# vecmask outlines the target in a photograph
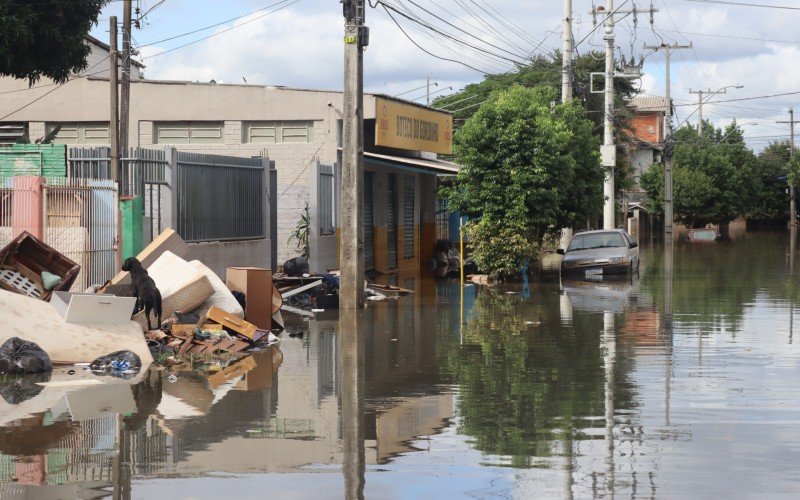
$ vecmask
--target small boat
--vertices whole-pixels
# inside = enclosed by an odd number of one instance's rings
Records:
[[[53,291],[69,291],[81,270],[79,265],[26,231],[24,231],[0,251],[0,289],[25,295],[34,298],[48,301]],[[43,271],[61,279],[57,284],[46,286]]]
[[[700,229],[692,229],[688,231],[687,236],[687,240],[693,243],[711,243],[715,242],[718,237],[716,233],[713,229],[705,228]]]

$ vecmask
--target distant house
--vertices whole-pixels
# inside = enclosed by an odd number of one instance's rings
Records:
[[[642,173],[648,169],[652,164],[660,161],[660,155],[664,147],[666,123],[666,116],[668,108],[667,97],[643,95],[635,97],[630,103],[629,107],[633,110],[634,114],[630,122],[633,135],[630,150],[630,158],[633,169],[636,190],[640,190],[639,180]]]
[[[641,231],[653,229],[653,214],[644,215],[646,195],[641,187],[640,180],[641,176],[652,165],[661,161],[661,153],[663,152],[666,134],[666,115],[670,105],[667,98],[661,96],[641,95],[636,97],[628,104],[633,113],[630,122],[631,135],[628,148],[628,157],[632,170],[634,184],[632,189],[624,193],[624,201],[625,209],[628,215],[628,231],[638,238]]]

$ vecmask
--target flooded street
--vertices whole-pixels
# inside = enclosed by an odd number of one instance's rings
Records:
[[[800,362],[795,313],[799,290],[788,233],[751,233],[734,241],[700,245],[676,243],[672,252],[659,245],[642,244],[640,276],[616,281],[562,281],[552,271],[532,285],[498,288],[400,276],[396,284],[417,290],[414,296],[373,304],[362,314],[326,312],[310,318],[286,314],[287,328],[277,345],[244,361],[239,372],[205,378],[193,372],[172,373],[154,368],[130,381],[73,385],[77,375],[56,369],[45,385],[4,380],[0,393],[0,498],[226,498],[345,498],[580,498],[593,497],[670,498],[689,497],[756,498],[795,497],[800,489]]]

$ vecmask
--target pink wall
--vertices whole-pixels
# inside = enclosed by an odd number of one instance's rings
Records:
[[[23,231],[27,231],[39,239],[43,239],[43,223],[42,219],[43,207],[43,195],[42,188],[45,178],[37,176],[19,176],[13,178],[12,219],[12,238],[16,237]]]

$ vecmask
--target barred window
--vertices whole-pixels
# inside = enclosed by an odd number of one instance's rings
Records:
[[[109,135],[109,122],[50,122],[46,124],[46,133],[49,134],[57,128],[55,127],[61,127],[56,136],[53,142],[59,144],[91,144],[106,145],[110,144]]]
[[[242,142],[245,143],[262,144],[285,143],[308,143],[313,142],[313,121],[254,121],[252,122],[244,122],[242,129],[243,133]]]

